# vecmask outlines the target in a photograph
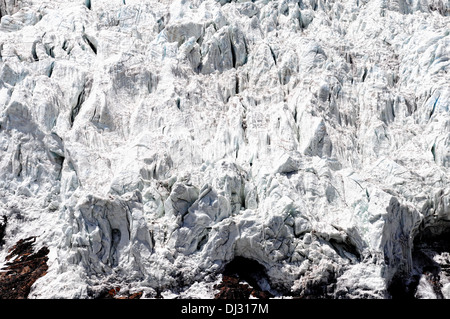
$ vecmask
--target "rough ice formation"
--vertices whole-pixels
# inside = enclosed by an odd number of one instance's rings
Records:
[[[441,0],[359,0],[337,1],[267,0],[248,1],[206,0],[143,1],[79,0],[25,1],[8,0],[0,2],[0,213],[7,221],[0,256],[2,264],[10,246],[22,238],[37,236],[35,244],[49,247],[49,271],[33,285],[30,298],[87,298],[112,285],[144,293],[143,297],[214,296],[212,285],[219,279],[225,266],[237,256],[257,261],[266,271],[265,289],[277,296],[302,296],[342,298],[389,298],[404,291],[409,283],[416,282],[413,295],[420,298],[450,298],[450,279],[433,290],[415,253],[420,246],[434,263],[435,276],[444,270],[446,253],[419,245],[422,234],[428,241],[448,235],[450,216],[450,26],[450,1]]]

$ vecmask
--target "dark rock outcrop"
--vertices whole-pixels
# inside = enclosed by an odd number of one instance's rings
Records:
[[[96,298],[97,299],[139,299],[142,297],[143,293],[144,292],[140,291],[135,293],[120,293],[121,288],[119,287],[112,287],[114,288],[106,289],[99,294]]]
[[[251,294],[254,297],[261,299],[267,299],[273,297],[270,293],[266,291],[262,291],[252,287],[247,284],[240,283],[240,279],[238,277],[223,275],[222,282],[214,287],[220,291],[215,295],[215,299],[249,299]]]
[[[2,216],[2,220],[4,221],[0,221],[0,247],[2,247],[4,243],[4,238],[6,234],[7,217],[6,216]]]
[[[19,240],[13,247],[9,249],[9,253],[5,259],[7,261],[6,266],[0,272],[0,299],[26,299],[30,291],[31,287],[37,279],[45,275],[47,271],[48,267],[47,265],[49,249],[45,247],[40,248],[36,253],[33,247],[37,237],[30,237],[28,238]]]

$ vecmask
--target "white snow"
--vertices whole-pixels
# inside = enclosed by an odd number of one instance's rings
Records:
[[[168,296],[212,297],[211,284],[217,281],[224,266],[236,256],[253,259],[264,265],[272,286],[285,294],[309,293],[311,287],[328,286],[335,297],[389,298],[388,287],[393,277],[410,271],[414,236],[429,225],[444,225],[450,219],[450,74],[450,4],[445,1],[276,0],[240,1],[211,0],[113,1],[10,1],[0,4],[0,214],[8,216],[7,234],[0,256],[2,262],[8,248],[21,238],[37,234],[39,243],[50,248],[49,271],[34,284],[30,298],[88,298],[91,291],[111,285],[143,290],[149,299],[159,291]],[[430,296],[426,282],[421,281],[422,297]],[[449,296],[447,284],[443,295]]]

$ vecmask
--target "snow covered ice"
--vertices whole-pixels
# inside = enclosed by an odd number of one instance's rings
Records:
[[[5,0],[0,5],[0,221],[6,219],[0,255],[0,269],[9,250],[18,240],[36,235],[36,247],[49,247],[48,272],[33,284],[28,298],[93,298],[106,288],[120,286],[122,291],[143,292],[143,297],[213,298],[225,267],[238,256],[260,263],[265,272],[262,287],[278,297],[389,298],[406,295],[421,298],[450,298],[449,246],[450,227],[450,1],[446,0],[159,0],[42,0]]]

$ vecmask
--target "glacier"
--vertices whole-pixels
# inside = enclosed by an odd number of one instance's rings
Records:
[[[450,298],[450,1],[446,0],[111,0],[4,0],[0,4],[0,266],[5,268],[8,251],[21,239],[35,237],[36,248],[48,247],[48,270],[34,282],[27,298],[94,298],[110,287],[121,287],[121,293],[142,293],[142,298],[212,298],[227,266],[239,257],[261,266],[260,288],[279,298]]]

